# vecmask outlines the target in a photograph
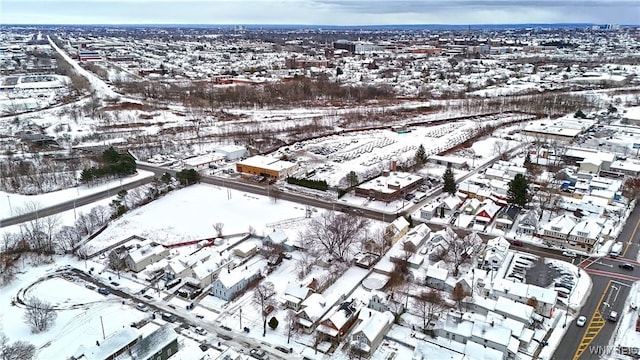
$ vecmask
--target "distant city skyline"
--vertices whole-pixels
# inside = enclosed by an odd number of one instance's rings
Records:
[[[586,23],[605,24],[610,23],[632,25],[640,24],[640,0],[567,0],[563,1],[541,0],[526,1],[522,0],[248,0],[188,0],[184,1],[170,0],[1,0],[0,5],[0,24],[218,24],[222,25],[245,24],[344,25],[348,26],[367,25],[440,24],[460,25],[465,24],[485,24]]]

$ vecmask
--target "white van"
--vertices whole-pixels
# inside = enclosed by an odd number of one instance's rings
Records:
[[[426,193],[417,192],[415,195],[415,196],[412,201],[415,203],[419,203],[420,202],[426,198]]]

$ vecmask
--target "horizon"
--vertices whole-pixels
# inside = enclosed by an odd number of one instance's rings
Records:
[[[466,25],[471,24],[486,25],[509,24],[626,24],[635,25],[640,24],[637,0],[565,0],[561,2],[550,0],[398,0],[394,1],[378,0],[365,1],[357,0],[187,0],[180,1],[171,0],[2,0],[2,24],[30,25],[43,24],[74,25],[168,25],[181,24],[226,25],[244,24],[259,25],[334,26],[371,26],[425,24],[438,25]]]

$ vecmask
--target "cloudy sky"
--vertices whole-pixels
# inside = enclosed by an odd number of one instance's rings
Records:
[[[599,23],[640,24],[640,0],[181,0],[0,0],[0,24],[290,24],[313,25],[375,25],[398,24],[508,24],[531,23]]]

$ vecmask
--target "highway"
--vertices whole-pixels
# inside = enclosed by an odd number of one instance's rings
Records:
[[[570,328],[563,338],[553,357],[558,360],[573,359],[585,360],[590,359],[600,359],[603,355],[594,353],[595,346],[607,346],[618,323],[607,320],[610,311],[617,311],[621,316],[629,314],[630,309],[624,307],[632,283],[640,279],[640,265],[636,260],[640,243],[640,234],[638,230],[640,223],[640,206],[637,206],[627,220],[617,240],[623,242],[625,246],[622,256],[614,258],[608,256],[598,259],[589,258],[582,261],[580,265],[591,277],[593,285],[590,296],[588,296],[580,315],[587,316],[587,323],[585,327],[577,327],[575,323],[567,324]],[[628,263],[634,265],[634,270],[625,270],[618,267],[622,263]]]

